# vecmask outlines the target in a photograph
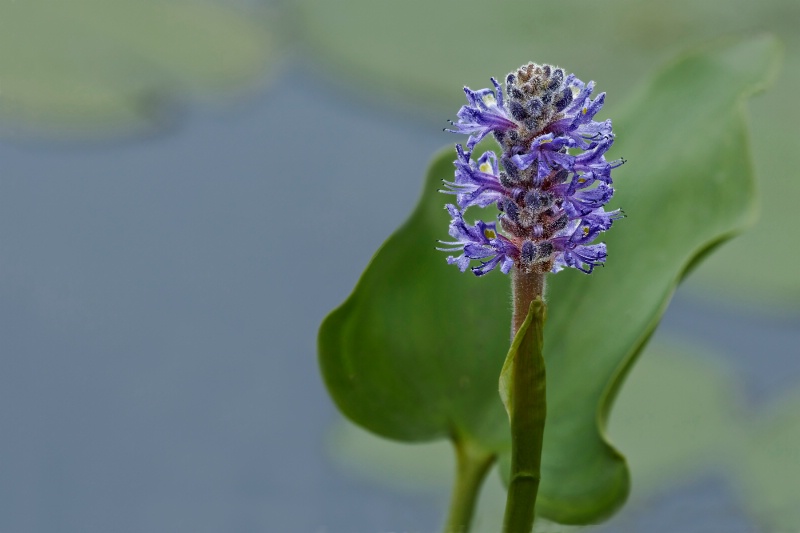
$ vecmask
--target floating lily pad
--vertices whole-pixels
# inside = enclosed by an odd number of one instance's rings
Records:
[[[241,11],[213,2],[142,0],[44,0],[33,2],[5,2],[0,20],[0,119],[5,129],[18,135],[20,130],[48,134],[75,134],[89,136],[118,131],[158,127],[170,111],[170,106],[187,93],[207,95],[238,88],[263,73],[273,49],[263,23]]]
[[[624,502],[629,490],[629,475],[624,458],[605,438],[605,424],[613,399],[635,357],[650,336],[683,274],[705,250],[735,234],[754,219],[755,198],[744,116],[744,98],[761,88],[775,68],[776,42],[764,37],[692,52],[656,75],[614,119],[619,142],[614,154],[625,156],[630,162],[615,172],[616,202],[629,216],[608,233],[608,266],[589,277],[573,270],[549,277],[548,285],[549,318],[545,330],[544,352],[548,378],[548,419],[545,433],[542,478],[537,509],[544,517],[565,523],[587,523],[606,517]],[[498,396],[497,381],[510,338],[509,279],[496,271],[480,280],[447,265],[434,243],[445,236],[448,220],[438,188],[452,173],[453,153],[448,150],[433,161],[419,205],[406,223],[378,251],[349,298],[322,323],[319,336],[320,363],[327,387],[343,414],[378,435],[409,442],[451,438],[492,453],[505,454],[509,450],[507,417]]]
[[[741,487],[746,497],[745,501],[751,513],[770,531],[797,531],[800,527],[800,491],[798,491],[800,476],[800,396],[794,391],[791,395],[772,406],[759,415],[755,423],[749,426],[742,454],[734,464],[741,472]]]

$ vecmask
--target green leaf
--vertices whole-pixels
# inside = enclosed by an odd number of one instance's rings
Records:
[[[743,111],[744,98],[763,86],[774,65],[777,43],[765,37],[692,52],[658,74],[621,113],[613,117],[618,141],[614,152],[630,161],[615,172],[616,203],[629,215],[608,233],[609,265],[589,277],[573,270],[549,277],[547,294],[549,315],[545,331],[548,412],[537,510],[544,516],[565,523],[593,522],[611,513],[624,502],[629,489],[629,475],[623,456],[606,441],[605,426],[611,403],[630,365],[655,328],[680,278],[699,254],[743,228],[753,219],[754,191]],[[509,450],[507,416],[497,396],[497,382],[510,336],[509,280],[497,271],[479,279],[445,264],[443,253],[435,250],[436,239],[446,238],[448,216],[442,205],[448,200],[437,192],[441,180],[451,177],[454,154],[449,150],[436,158],[430,169],[421,201],[410,218],[378,251],[350,297],[323,321],[319,335],[320,366],[328,389],[343,414],[378,435],[409,442],[442,438],[467,439],[477,446],[503,454]]]
[[[263,23],[243,12],[210,1],[140,0],[40,0],[4,3],[0,27],[0,119],[18,129],[47,133],[89,135],[157,126],[163,106],[174,98],[177,92],[214,93],[235,89],[262,73],[272,50]]]

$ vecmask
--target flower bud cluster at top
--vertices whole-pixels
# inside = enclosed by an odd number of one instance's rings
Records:
[[[611,170],[622,164],[622,160],[607,162],[604,155],[614,141],[610,120],[595,122],[593,118],[603,105],[605,92],[591,100],[594,82],[584,83],[556,67],[530,63],[507,75],[505,93],[493,77],[494,89],[471,90],[464,88],[468,102],[457,114],[459,119],[448,131],[470,135],[465,148],[456,144],[455,181],[445,181],[446,193],[455,194],[457,205],[446,205],[452,219],[449,230],[454,242],[442,242],[448,252],[463,252],[459,257],[449,256],[447,261],[465,271],[473,259],[481,262],[471,270],[477,275],[483,275],[499,265],[502,272],[507,273],[515,266],[527,273],[557,272],[567,266],[589,273],[606,260],[606,246],[602,243],[592,244],[596,237],[623,216],[619,210],[606,212],[603,207],[613,195]],[[502,233],[498,231],[496,222],[477,221],[473,226],[464,221],[463,211],[472,206],[485,207],[492,204],[500,211],[498,220]],[[500,162],[494,152],[486,152],[473,160],[472,149],[491,132],[502,148]]]

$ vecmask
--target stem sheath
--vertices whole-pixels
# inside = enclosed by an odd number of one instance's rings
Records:
[[[503,533],[530,533],[533,526],[536,498],[539,490],[542,446],[546,413],[546,395],[545,368],[542,353],[545,307],[542,301],[534,302],[542,297],[544,286],[543,274],[534,273],[528,274],[515,270],[513,280],[514,309],[513,316],[513,328],[515,335],[524,323],[529,312],[533,315],[513,360],[512,391],[509,408],[512,443],[511,473],[506,505]]]

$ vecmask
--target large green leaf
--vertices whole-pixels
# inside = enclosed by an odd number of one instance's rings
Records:
[[[629,216],[608,233],[609,265],[589,277],[573,270],[550,277],[547,295],[550,316],[545,331],[545,356],[548,373],[548,412],[538,509],[543,516],[567,523],[591,522],[611,513],[624,501],[630,486],[625,459],[606,440],[604,429],[611,402],[629,366],[655,327],[677,283],[698,255],[747,225],[753,219],[754,193],[743,112],[743,99],[761,87],[775,67],[776,43],[765,37],[693,52],[659,73],[614,120],[619,148],[614,151],[630,160],[615,173],[616,201]],[[445,264],[443,254],[434,249],[436,240],[445,237],[448,220],[439,181],[451,175],[453,154],[448,151],[434,159],[420,203],[410,218],[376,254],[350,297],[323,322],[319,336],[320,363],[326,384],[341,411],[368,430],[396,440],[421,441],[442,438],[466,439],[488,450],[504,453],[509,449],[507,418],[497,394],[497,381],[509,341],[509,279],[495,272],[479,280]]]
[[[99,128],[104,131],[158,126],[163,106],[174,98],[176,92],[217,92],[238,87],[262,73],[272,49],[263,22],[248,16],[245,12],[210,1],[150,0],[34,0],[17,2],[4,2],[0,22],[0,117],[7,126],[39,132],[93,134]]]
[[[574,0],[565,3],[540,0],[501,0],[491,3],[478,0],[440,1],[413,0],[379,2],[379,10],[373,0],[330,1],[326,0],[300,0],[307,39],[325,64],[370,87],[370,93],[393,96],[403,103],[413,102],[428,114],[442,120],[454,114],[464,97],[456,88],[466,84],[474,88],[486,87],[490,73],[499,77],[530,60],[560,64],[584,79],[594,79],[615,98],[621,98],[651,65],[658,64],[689,43],[698,43],[734,32],[767,30],[778,33],[788,44],[788,65],[774,91],[755,104],[752,121],[755,134],[754,153],[759,175],[763,177],[764,212],[757,228],[705,264],[692,283],[699,289],[721,297],[795,308],[800,307],[800,279],[792,268],[800,259],[800,245],[786,245],[786,229],[794,224],[794,200],[800,193],[800,180],[795,178],[800,161],[800,151],[796,150],[796,126],[800,121],[800,106],[788,105],[800,90],[800,32],[796,31],[800,14],[800,3],[795,0],[675,0],[667,2],[644,2],[637,0]]]

